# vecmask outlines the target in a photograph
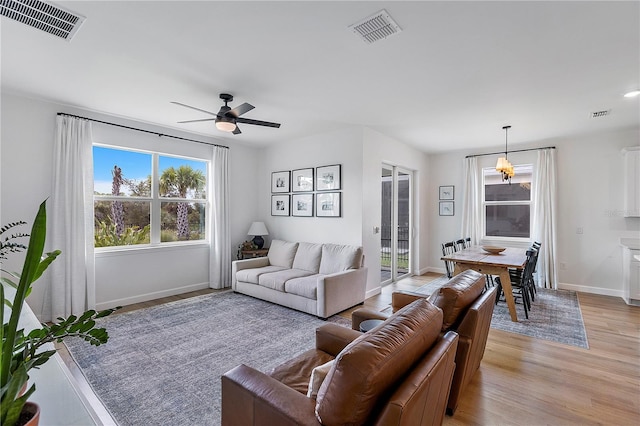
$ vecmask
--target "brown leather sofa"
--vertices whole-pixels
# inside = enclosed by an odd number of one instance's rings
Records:
[[[443,311],[423,298],[413,302],[387,318],[385,322],[365,334],[330,323],[316,329],[316,348],[303,353],[278,367],[269,376],[242,364],[222,375],[222,425],[357,425],[436,425],[442,423],[454,369],[454,361],[458,338],[455,332],[442,333]],[[332,360],[332,364],[320,386],[316,398],[306,396],[314,368]]]
[[[486,279],[484,275],[472,270],[467,270],[455,276],[437,292],[429,296],[429,300],[444,311],[444,318],[442,332],[455,331],[459,334],[459,342],[456,355],[456,365],[450,394],[447,406],[447,414],[453,415],[458,405],[459,400],[465,389],[478,369],[484,354],[496,297],[496,287],[492,287],[485,291]],[[394,312],[417,299],[426,298],[424,294],[400,291],[392,293],[392,308]],[[366,308],[361,308],[352,313],[352,325],[354,329],[358,329],[361,322],[368,319],[383,319],[388,316],[383,313]]]

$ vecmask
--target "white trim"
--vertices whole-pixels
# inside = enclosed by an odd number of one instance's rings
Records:
[[[209,282],[204,282],[186,286],[148,293],[125,298],[119,299],[98,303],[96,305],[96,310],[100,310],[112,308],[116,306],[124,306],[136,303],[144,302],[161,298],[180,294],[209,288]]]
[[[623,290],[604,288],[596,287],[565,283],[560,282],[558,285],[558,289],[569,290],[585,293],[617,297],[623,298]]]
[[[365,295],[365,299],[375,296],[382,293],[381,292],[382,286],[378,286],[374,288],[367,291],[366,291]]]
[[[193,249],[210,248],[210,243],[206,240],[197,240],[193,241],[170,242],[162,243],[158,243],[158,245],[145,244],[143,245],[131,245],[117,246],[101,247],[95,248],[95,257],[97,258],[115,256],[128,256],[132,254],[131,252],[147,252],[173,250],[177,251],[181,251],[189,249]]]

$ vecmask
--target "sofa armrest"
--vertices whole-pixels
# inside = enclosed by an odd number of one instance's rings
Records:
[[[323,351],[335,357],[349,344],[358,337],[362,335],[360,331],[355,331],[339,325],[331,323],[328,323],[321,326],[316,329],[316,349]]]
[[[368,267],[363,267],[358,269],[351,269],[327,275],[318,279],[317,294],[318,309],[317,316],[321,318],[326,318],[365,301]]]
[[[429,295],[412,292],[399,290],[401,291],[394,291],[392,294],[392,311],[395,312],[416,300],[423,298],[428,298]]]
[[[360,308],[352,312],[352,329],[359,331],[360,329],[360,325],[363,321],[373,319],[386,320],[390,315],[375,310],[370,308]]]
[[[262,257],[258,258],[254,258],[242,260],[236,260],[232,262],[232,287],[235,291],[236,279],[236,275],[238,271],[242,270],[262,267],[269,266],[269,262],[268,257]]]
[[[315,400],[311,399],[261,372],[242,364],[223,374],[221,379],[222,389],[222,419],[221,424],[225,426],[246,425],[262,425],[266,426],[277,425],[311,425],[316,426],[320,425],[315,416]]]

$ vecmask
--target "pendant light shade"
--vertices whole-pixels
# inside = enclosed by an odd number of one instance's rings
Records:
[[[503,181],[507,181],[511,184],[511,179],[515,174],[513,165],[508,161],[507,156],[508,152],[507,143],[507,134],[508,130],[512,126],[504,126],[503,128],[505,131],[505,153],[504,157],[499,157],[496,166],[496,171],[501,172]]]

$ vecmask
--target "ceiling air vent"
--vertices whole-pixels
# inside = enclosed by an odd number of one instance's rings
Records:
[[[402,31],[398,24],[393,20],[387,11],[384,9],[348,27],[366,42],[370,44],[398,33]]]
[[[591,118],[596,118],[603,117],[607,116],[611,114],[611,109],[607,110],[604,110],[592,112],[590,115]]]
[[[76,13],[53,4],[37,0],[2,0],[0,7],[0,14],[4,16],[61,38],[68,40],[72,39],[85,19],[85,17]]]

